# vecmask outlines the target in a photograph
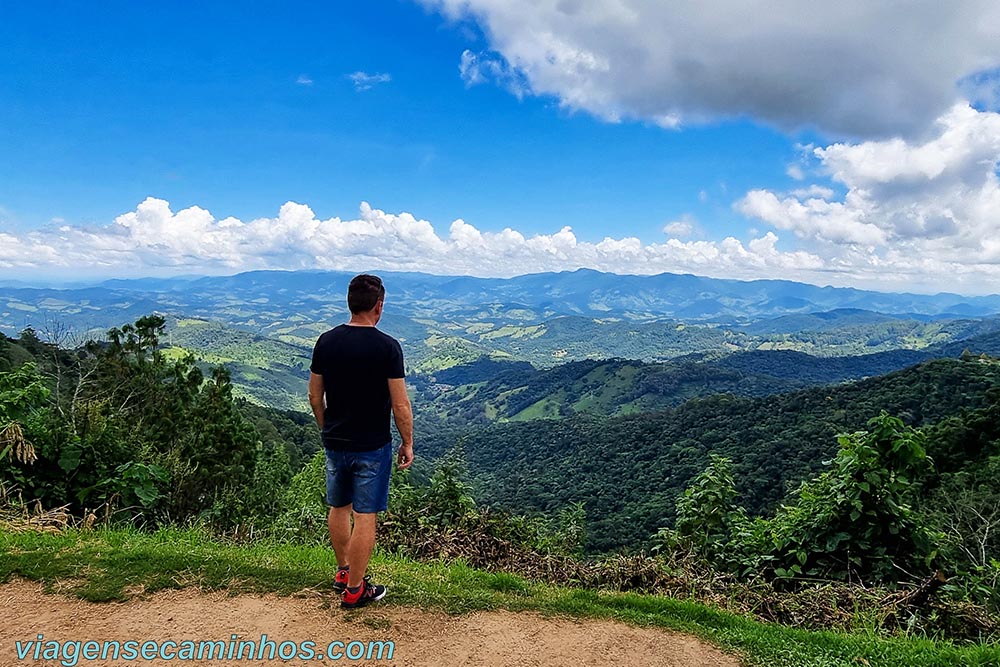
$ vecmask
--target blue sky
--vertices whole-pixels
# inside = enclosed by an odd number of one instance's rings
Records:
[[[647,0],[533,2],[377,1],[362,3],[101,3],[99,12],[78,3],[5,3],[0,14],[0,229],[0,277],[228,273],[251,268],[398,268],[495,275],[583,267],[634,273],[674,271],[743,278],[768,277],[896,289],[994,292],[1000,253],[986,238],[1000,223],[991,208],[1000,153],[991,74],[1000,61],[988,3],[943,28],[933,3],[917,6],[891,36],[897,46],[867,53],[857,45],[882,38],[891,3],[862,3],[826,17],[790,12],[779,20],[739,14],[708,16],[694,3],[680,3],[669,13]],[[934,52],[926,31],[937,31],[953,53]]]

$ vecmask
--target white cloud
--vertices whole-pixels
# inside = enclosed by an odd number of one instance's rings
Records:
[[[824,199],[829,199],[835,196],[834,190],[828,187],[816,184],[811,184],[809,186],[792,190],[791,194],[796,197],[802,199],[811,199],[815,198]]]
[[[580,241],[569,225],[552,234],[526,235],[509,227],[497,232],[482,231],[460,219],[452,222],[446,236],[439,235],[431,224],[408,213],[392,214],[362,204],[357,220],[319,219],[308,206],[289,201],[280,208],[277,217],[244,221],[233,218],[217,219],[203,208],[194,206],[174,212],[167,201],[149,197],[133,211],[118,216],[111,224],[94,228],[64,226],[17,236],[0,233],[0,268],[5,273],[65,273],[99,275],[165,275],[187,273],[229,273],[257,269],[378,269],[488,276],[508,276],[545,271],[571,270],[583,267],[622,273],[695,272],[708,275],[750,278],[772,275],[793,276],[796,272],[822,269],[822,259],[808,253],[778,251],[773,233],[745,244],[733,237],[716,242],[671,239],[663,243],[645,244],[635,237],[606,238],[596,243]]]
[[[351,80],[357,92],[369,90],[379,84],[391,82],[391,76],[387,73],[383,73],[369,74],[362,71],[358,71],[347,75],[347,78]]]
[[[308,75],[304,74],[300,74],[296,80],[297,84],[305,86],[312,86],[315,82]]]
[[[794,164],[790,164],[786,170],[786,174],[793,179],[799,181],[804,180],[805,176],[804,172],[801,166]]]
[[[1000,163],[1000,113],[978,111],[965,104],[955,105],[937,120],[934,135],[910,143],[902,139],[835,144],[812,149],[821,169],[844,188],[841,197],[832,189],[816,184],[783,194],[767,190],[751,190],[735,205],[738,211],[783,230],[792,230],[805,246],[824,256],[831,267],[862,279],[883,281],[981,293],[1000,290],[1000,183],[996,172]]]
[[[887,0],[844,0],[840,2],[815,3],[780,0],[765,5],[732,0],[708,3],[694,0],[490,0],[418,0],[453,20],[478,22],[493,54],[462,54],[465,81],[485,79],[482,62],[494,62],[523,77],[526,93],[556,96],[566,108],[588,112],[613,122],[630,117],[672,126],[678,123],[749,116],[783,128],[813,127],[844,136],[874,137],[916,133],[957,100],[961,81],[992,82],[988,76],[978,74],[1000,66],[1000,5],[992,0],[967,0],[959,6],[937,0],[914,0],[903,5]],[[470,55],[480,64],[477,72]]]
[[[686,215],[678,219],[667,224],[663,229],[664,233],[674,238],[685,238],[691,236],[694,232],[696,228],[696,221],[690,216]]]

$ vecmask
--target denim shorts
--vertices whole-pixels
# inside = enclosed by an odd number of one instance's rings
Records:
[[[386,511],[388,503],[388,491],[392,465],[392,446],[391,442],[376,450],[361,452],[326,450],[326,496],[327,506],[340,507],[353,504],[353,511],[357,513],[374,513]]]

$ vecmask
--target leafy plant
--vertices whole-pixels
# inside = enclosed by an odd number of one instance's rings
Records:
[[[734,503],[737,494],[732,463],[728,459],[712,452],[709,466],[694,478],[689,486],[678,498],[676,504],[676,517],[673,529],[665,528],[658,531],[656,549],[682,549],[694,553],[710,562],[721,564],[732,561],[732,539],[748,522],[745,511]]]
[[[34,363],[26,363],[17,369],[7,372],[0,372],[0,460],[7,458],[9,462],[15,459],[22,464],[34,462],[37,458],[35,449],[25,432],[25,424],[32,412],[39,408],[51,395]]]

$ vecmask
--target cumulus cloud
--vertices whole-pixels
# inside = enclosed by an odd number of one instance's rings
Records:
[[[751,189],[733,204],[752,226],[741,240],[733,236],[713,240],[688,216],[665,224],[666,241],[649,243],[632,236],[582,241],[570,225],[549,233],[528,235],[510,226],[499,231],[483,230],[460,218],[442,230],[410,213],[389,213],[363,203],[356,219],[320,218],[307,206],[293,201],[282,205],[276,216],[246,220],[218,217],[198,205],[174,211],[166,201],[152,197],[107,224],[95,226],[56,225],[31,232],[0,231],[0,275],[170,275],[186,273],[232,273],[255,269],[403,270],[455,275],[504,276],[582,268],[637,274],[676,272],[742,279],[773,278],[891,290],[954,291],[972,294],[1000,293],[1000,114],[958,103],[939,118],[932,133],[918,140],[887,139],[809,147],[810,174],[823,175],[824,182],[803,182],[790,191]]]
[[[387,73],[382,73],[370,74],[362,71],[358,71],[347,75],[347,78],[352,81],[356,91],[360,92],[372,89],[376,85],[391,82],[391,75]]]
[[[313,86],[314,82],[311,77],[305,74],[300,74],[296,80],[297,84],[305,86]]]
[[[508,276],[545,271],[573,270],[584,267],[622,273],[692,272],[709,275],[750,278],[775,275],[792,276],[804,271],[822,270],[822,259],[804,251],[782,251],[776,247],[778,238],[772,233],[745,243],[731,237],[720,241],[683,241],[673,238],[663,243],[645,244],[635,237],[607,238],[595,243],[579,240],[570,225],[550,234],[526,235],[509,227],[497,232],[483,231],[459,218],[451,223],[446,235],[439,234],[432,224],[407,213],[391,214],[362,203],[358,219],[319,219],[308,206],[290,201],[281,207],[277,216],[245,221],[234,218],[219,219],[197,205],[174,212],[167,201],[149,197],[133,211],[118,216],[112,223],[97,227],[64,226],[17,236],[0,233],[0,270],[10,273],[35,272],[113,275],[165,275],[187,273],[229,273],[257,269],[329,269],[358,270],[366,268],[484,276]]]
[[[977,292],[1000,292],[1000,188],[997,171],[1000,160],[1000,114],[976,110],[967,104],[956,104],[936,121],[934,134],[917,141],[899,139],[834,144],[812,149],[821,169],[844,193],[817,184],[785,194],[763,189],[751,191],[735,204],[740,213],[793,233],[803,244],[825,257],[831,267],[874,279],[883,271],[887,281]]]
[[[467,83],[487,80],[482,63],[520,75],[528,93],[555,97],[568,109],[585,111],[612,122],[633,117],[671,127],[679,123],[748,116],[784,128],[814,127],[841,136],[877,137],[916,134],[958,99],[960,82],[970,81],[983,90],[996,79],[985,74],[1000,66],[1000,5],[992,0],[968,0],[959,6],[934,0],[915,0],[904,5],[886,0],[846,0],[834,3],[809,3],[781,0],[764,5],[728,0],[722,2],[638,0],[418,0],[454,21],[475,21],[483,30],[493,54],[464,52],[461,69]]]

